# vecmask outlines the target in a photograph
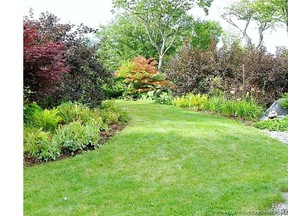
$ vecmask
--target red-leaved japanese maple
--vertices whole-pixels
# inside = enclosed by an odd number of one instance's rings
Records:
[[[24,47],[24,88],[28,88],[34,93],[31,99],[36,101],[40,103],[43,99],[52,94],[56,94],[59,89],[59,86],[61,82],[63,73],[68,72],[70,68],[66,66],[65,59],[63,55],[63,44],[47,40],[43,40],[36,28],[30,26],[26,23],[24,23],[24,29],[23,33]]]

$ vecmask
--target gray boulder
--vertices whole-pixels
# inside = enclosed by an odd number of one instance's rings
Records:
[[[278,99],[280,100],[276,100],[265,112],[260,119],[261,120],[271,119],[276,118],[284,118],[287,114],[288,116],[288,108],[283,108],[281,105],[281,101],[284,99]]]

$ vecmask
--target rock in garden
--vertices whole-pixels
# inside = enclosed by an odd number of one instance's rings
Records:
[[[281,105],[281,100],[283,99],[278,99],[280,100],[276,100],[266,111],[260,119],[261,120],[271,119],[276,118],[284,118],[287,114],[288,116],[288,108],[283,108]]]
[[[273,111],[269,112],[268,117],[268,119],[272,119],[277,117],[278,115],[278,114],[275,110],[271,110]]]

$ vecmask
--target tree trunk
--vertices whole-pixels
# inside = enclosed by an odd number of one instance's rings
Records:
[[[287,37],[288,35],[288,23],[287,21],[286,25]]]
[[[163,62],[163,59],[165,52],[166,39],[166,35],[163,35],[162,33],[162,45],[159,53],[159,57],[158,70],[161,71]]]
[[[286,27],[287,35],[288,37],[288,1],[286,1],[286,7],[285,5],[283,9],[284,15],[284,20]]]
[[[158,70],[161,71],[163,62],[163,59],[164,55],[163,54],[159,54],[159,59],[158,66]]]

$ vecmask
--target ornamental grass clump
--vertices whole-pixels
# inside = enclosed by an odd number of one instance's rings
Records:
[[[219,110],[222,114],[226,116],[233,117],[237,116],[237,101],[229,100],[225,101],[220,107],[220,110]]]
[[[259,118],[263,112],[263,108],[254,100],[252,99],[248,99],[244,98],[239,100],[229,100],[222,96],[216,96],[218,97],[213,97],[208,99],[206,103],[204,105],[204,109],[207,109],[208,111],[215,112],[222,115],[230,117],[235,117],[240,118],[246,120],[255,120]]]
[[[188,103],[188,102],[184,96],[179,97],[179,96],[175,98],[174,99],[172,102],[173,105],[177,107],[183,108],[187,108],[189,106]]]
[[[251,99],[250,100],[246,99],[242,99],[242,100],[236,102],[235,109],[235,115],[240,118],[248,120],[254,120],[259,118],[263,112],[263,108],[256,103],[257,102]]]
[[[220,113],[221,109],[221,108],[223,105],[225,101],[225,98],[222,96],[214,96],[210,97],[204,102],[203,107],[204,110],[207,111],[214,113]]]
[[[263,112],[263,108],[254,100],[245,98],[238,100],[229,100],[222,96],[221,95],[217,96],[208,97],[207,95],[195,94],[190,93],[184,96],[174,98],[172,104],[177,107],[185,108],[189,108],[197,111],[198,110],[206,111],[230,117],[237,117],[246,120],[254,120],[260,117]]]
[[[191,93],[185,96],[188,102],[188,107],[196,110],[201,110],[203,109],[203,105],[208,98],[207,95],[195,94],[191,94]]]
[[[189,93],[190,94],[184,95],[186,96],[176,97],[172,102],[172,104],[177,107],[185,108],[187,107],[191,109],[198,110],[202,110],[205,102],[208,98],[207,95],[205,95]]]

